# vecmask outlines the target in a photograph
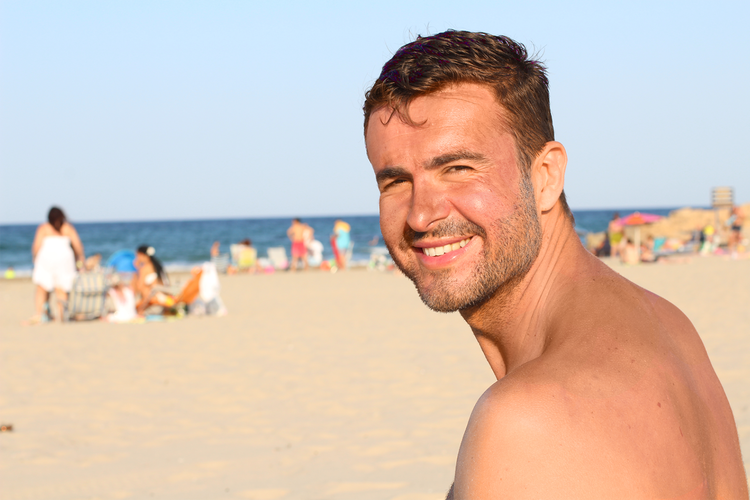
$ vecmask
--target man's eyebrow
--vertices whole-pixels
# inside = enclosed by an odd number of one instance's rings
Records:
[[[469,160],[479,162],[488,162],[487,157],[481,154],[472,152],[470,151],[462,150],[441,155],[433,158],[423,167],[428,170],[438,168],[449,163],[462,160]]]
[[[376,180],[378,184],[384,181],[398,177],[405,176],[410,176],[409,172],[405,169],[401,167],[388,167],[376,173]]]

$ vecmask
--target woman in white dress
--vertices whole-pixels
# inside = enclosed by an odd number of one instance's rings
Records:
[[[52,207],[48,215],[48,222],[40,225],[37,229],[32,248],[32,254],[34,265],[32,276],[32,282],[36,284],[35,307],[35,314],[30,321],[32,325],[49,319],[44,309],[49,300],[50,293],[54,290],[59,310],[56,318],[61,321],[65,319],[68,295],[76,275],[77,263],[85,260],[83,245],[74,227],[66,221],[65,215],[60,208]]]

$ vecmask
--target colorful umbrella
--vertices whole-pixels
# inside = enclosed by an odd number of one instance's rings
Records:
[[[635,212],[620,219],[619,222],[624,225],[640,225],[652,223],[662,219],[663,217],[658,215],[638,212]]]
[[[653,223],[662,219],[663,217],[658,215],[638,212],[635,212],[620,219],[619,223],[623,225],[634,226],[641,226],[641,225]],[[639,261],[640,259],[640,227],[636,227],[635,232],[635,246]]]

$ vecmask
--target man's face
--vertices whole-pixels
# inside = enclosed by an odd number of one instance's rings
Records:
[[[397,265],[415,284],[422,300],[431,308],[438,311],[453,311],[481,304],[501,288],[524,276],[537,256],[541,242],[541,232],[531,181],[522,177],[516,162],[514,139],[504,128],[503,111],[489,87],[475,84],[461,84],[413,100],[407,112],[416,126],[407,124],[389,109],[379,109],[371,115],[366,133],[367,152],[375,172],[380,192],[381,229],[387,246]]]

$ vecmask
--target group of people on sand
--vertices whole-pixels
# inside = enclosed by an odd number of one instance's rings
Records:
[[[291,259],[290,271],[296,271],[301,263],[303,270],[307,270],[310,265],[330,268],[330,264],[326,263],[322,260],[323,244],[314,238],[314,230],[310,225],[303,222],[299,218],[294,218],[286,233],[291,242]],[[348,262],[348,253],[351,246],[350,225],[342,220],[337,219],[334,224],[333,233],[330,238],[330,242],[334,255],[337,270],[345,270]]]
[[[169,278],[163,265],[157,257],[155,248],[149,245],[142,245],[137,248],[133,262],[135,271],[129,284],[124,283],[119,274],[111,274],[108,293],[115,311],[106,315],[102,319],[114,322],[129,321],[152,314],[174,314],[176,305],[200,302],[204,308],[219,314],[225,310],[218,295],[218,280],[214,265],[193,268],[191,277],[179,294],[175,295],[168,290]],[[59,207],[52,207],[48,214],[48,220],[37,228],[32,247],[33,268],[32,281],[35,285],[35,314],[25,323],[31,325],[50,321],[53,317],[61,322],[69,317],[68,304],[70,292],[80,271],[89,271],[97,268],[102,255],[97,254],[86,260],[83,243],[76,230]],[[57,310],[54,314],[50,307],[51,293],[55,295]]]
[[[591,251],[599,257],[610,256],[616,258],[626,264],[649,263],[661,261],[657,240],[650,234],[638,245],[630,238],[625,236],[623,220],[616,211],[608,225],[604,241],[596,248]],[[734,206],[729,217],[724,223],[726,230],[725,237],[721,237],[714,224],[710,223],[703,226],[698,226],[692,235],[691,240],[687,242],[683,241],[669,240],[680,248],[688,244],[692,246],[695,253],[706,255],[717,252],[725,253],[719,248],[721,241],[726,241],[727,251],[731,257],[736,259],[743,250],[741,232],[745,219],[745,215],[741,207]]]

